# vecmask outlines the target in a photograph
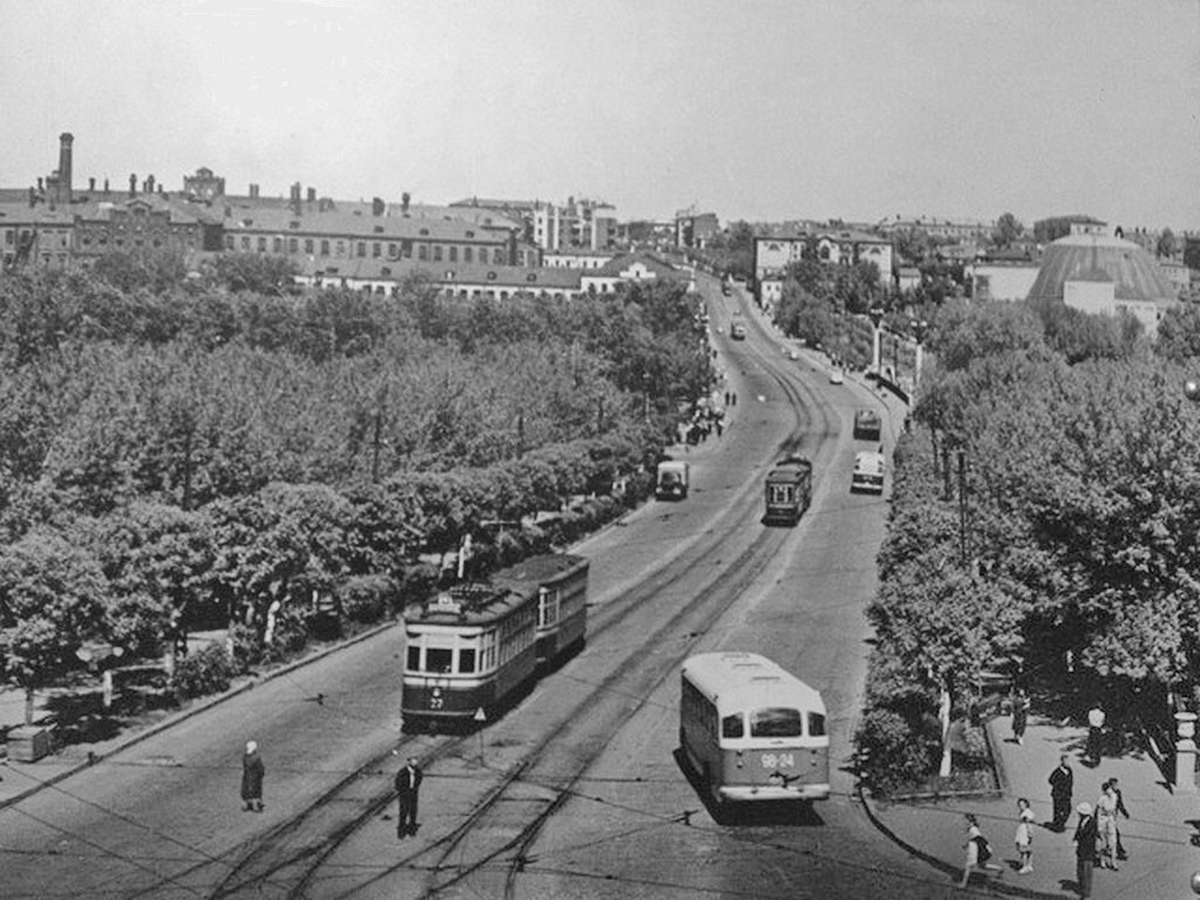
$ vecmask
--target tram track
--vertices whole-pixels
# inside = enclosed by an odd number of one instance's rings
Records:
[[[426,845],[414,849],[335,897],[347,897],[403,872],[423,875],[419,897],[442,897],[475,876],[489,881],[482,895],[513,897],[530,848],[602,752],[622,721],[643,705],[656,687],[674,672],[699,640],[769,566],[791,531],[763,528],[736,557],[698,577],[696,570],[757,525],[759,484],[752,479],[729,500],[732,515],[725,514],[633,585],[590,615],[589,646],[603,652],[605,636],[624,627],[659,594],[687,593],[690,581],[701,579],[689,600],[649,632],[643,631],[640,645],[620,648],[626,663],[597,681],[573,680],[572,699],[553,723],[541,725],[541,738],[525,749],[519,762],[491,778],[476,789],[481,795],[457,827]],[[370,759],[299,812],[255,841],[208,895],[215,900],[253,891],[256,896],[309,897],[319,875],[339,850],[393,800],[390,786],[356,802],[344,803],[362,781],[375,779],[394,756],[418,752],[426,766],[459,753],[466,738],[407,736],[393,749]],[[791,364],[748,344],[745,352],[788,401],[792,411],[789,430],[770,456],[807,451],[814,455],[841,426]],[[640,698],[631,706],[602,702],[613,695]],[[468,852],[471,858],[454,861]]]

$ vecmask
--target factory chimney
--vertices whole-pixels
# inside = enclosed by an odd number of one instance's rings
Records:
[[[72,179],[72,154],[73,134],[63,132],[60,136],[60,153],[58,189],[60,202],[69,204],[72,199],[73,184]]]

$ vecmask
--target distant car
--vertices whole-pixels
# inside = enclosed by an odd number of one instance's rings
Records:
[[[793,347],[790,347],[787,352],[790,360],[798,360],[800,357],[799,353],[797,349]]]
[[[830,370],[829,379],[830,384],[837,385],[842,385],[844,382],[844,376],[842,370],[838,369]]]
[[[733,340],[746,340],[746,329],[745,325],[739,322],[740,323],[734,323],[731,328],[731,336]]]

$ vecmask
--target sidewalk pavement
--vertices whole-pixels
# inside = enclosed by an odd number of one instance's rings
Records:
[[[229,689],[222,693],[194,700],[180,710],[144,714],[111,739],[65,746],[32,764],[4,758],[0,763],[0,809],[7,807],[94,764],[263,683],[310,664],[340,649],[365,640],[396,625],[396,621],[388,620],[344,640],[319,645],[301,657],[276,668],[237,678]],[[0,689],[0,735],[25,723],[25,696],[22,690]],[[35,703],[35,723],[46,717],[45,695],[40,695]]]
[[[1117,776],[1131,819],[1118,818],[1119,833],[1129,857],[1115,872],[1096,868],[1091,896],[1096,900],[1171,900],[1192,897],[1191,877],[1200,870],[1200,850],[1191,840],[1200,830],[1200,793],[1173,793],[1152,758],[1144,752],[1128,752],[1119,757],[1105,756],[1095,769],[1081,763],[1087,730],[1031,717],[1022,746],[1012,741],[1009,716],[990,719],[987,727],[1001,781],[1001,795],[888,802],[868,797],[865,804],[869,816],[885,835],[956,882],[962,878],[966,832],[964,813],[974,814],[993,848],[993,862],[1004,866],[1003,874],[973,874],[965,894],[994,892],[1014,896],[1041,898],[1076,897],[1073,834],[1078,817],[1073,811],[1067,830],[1059,834],[1042,825],[1052,818],[1048,776],[1065,753],[1074,772],[1073,809],[1084,800],[1095,807],[1102,781]],[[1013,840],[1017,818],[1016,799],[1027,797],[1039,823],[1034,829],[1032,874],[1017,874],[1018,859]]]

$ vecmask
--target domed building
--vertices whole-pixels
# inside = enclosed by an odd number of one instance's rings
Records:
[[[1177,303],[1177,293],[1151,255],[1137,244],[1110,235],[1093,233],[1074,233],[1054,241],[1046,248],[1040,268],[1027,297],[1032,301],[1060,300],[1069,306],[1086,312],[1113,315],[1126,311],[1137,318],[1151,337],[1155,336],[1159,319],[1164,311]]]

